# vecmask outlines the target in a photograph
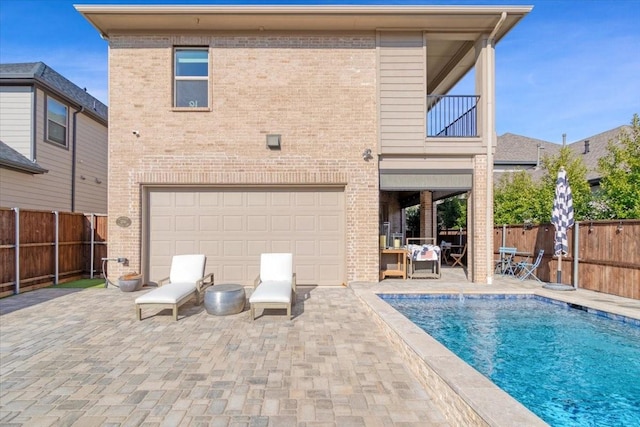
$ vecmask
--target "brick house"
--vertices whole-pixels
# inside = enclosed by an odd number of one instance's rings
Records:
[[[108,109],[104,104],[42,62],[0,64],[0,207],[94,213],[107,213],[107,165]]]
[[[492,158],[495,145],[495,44],[532,9],[519,6],[448,7],[440,6],[129,6],[89,5],[76,7],[109,43],[110,154],[109,199],[109,253],[129,259],[130,268],[139,269],[150,282],[166,274],[172,254],[198,252],[207,254],[207,271],[215,273],[217,283],[230,281],[249,285],[257,273],[260,252],[293,251],[299,284],[338,285],[354,281],[377,281],[379,277],[379,233],[381,221],[389,221],[393,231],[401,231],[402,208],[416,199],[422,205],[421,235],[434,236],[434,200],[465,191],[469,198],[469,274],[473,282],[492,282]],[[474,96],[445,97],[449,90],[473,68],[476,82]]]

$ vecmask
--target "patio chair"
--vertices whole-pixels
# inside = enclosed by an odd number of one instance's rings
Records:
[[[545,251],[541,249],[538,254],[534,262],[530,263],[526,261],[522,261],[516,264],[518,271],[520,280],[523,281],[530,276],[537,280],[538,282],[543,283],[535,274],[536,269],[537,269],[541,262]]]
[[[249,298],[251,318],[255,321],[255,310],[260,308],[265,309],[273,308],[286,309],[287,315],[291,320],[291,312],[292,306],[295,300],[296,284],[296,276],[293,270],[293,257],[291,253],[261,253],[260,272],[254,283],[254,290]]]
[[[467,248],[467,244],[464,244],[462,252],[458,253],[452,253],[449,255],[454,261],[454,262],[451,267],[455,267],[457,265],[461,265],[459,266],[464,267],[462,260],[466,253]]]
[[[495,272],[504,275],[508,274],[515,275],[517,270],[514,261],[517,250],[517,248],[513,247],[499,247],[499,259],[495,261]]]
[[[178,321],[178,308],[185,303],[195,297],[197,304],[201,304],[203,299],[204,292],[207,287],[213,285],[213,273],[204,275],[206,260],[205,254],[197,254],[193,255],[179,255],[173,256],[169,276],[158,281],[158,288],[151,291],[137,298],[135,301],[137,320],[141,320],[142,316],[142,306],[151,305],[162,308],[171,308],[173,313],[174,320]]]

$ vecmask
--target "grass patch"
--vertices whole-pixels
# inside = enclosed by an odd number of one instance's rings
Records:
[[[92,279],[81,279],[60,284],[50,287],[57,288],[67,288],[65,289],[72,288],[82,289],[97,288],[104,288],[104,283],[105,283],[104,279],[100,278],[96,278]]]

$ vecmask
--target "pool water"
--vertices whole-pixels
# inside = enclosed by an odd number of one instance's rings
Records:
[[[640,322],[630,319],[626,322],[615,320],[548,299],[531,295],[508,296],[430,295],[380,295],[384,300],[552,426],[640,426]]]

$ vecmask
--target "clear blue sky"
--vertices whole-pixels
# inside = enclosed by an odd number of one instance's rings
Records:
[[[533,5],[534,10],[498,44],[496,52],[497,94],[496,115],[498,135],[509,132],[557,143],[562,142],[562,134],[567,133],[567,142],[574,142],[630,122],[634,113],[640,113],[640,0],[518,0],[390,1],[310,1],[273,1],[268,4],[490,4]],[[74,9],[73,4],[180,4],[179,0],[84,1],[54,0],[0,0],[0,63],[42,61],[107,104],[108,46],[95,29]],[[259,4],[263,1],[188,1],[184,4]],[[473,92],[472,78],[465,78],[454,92],[468,94]]]

